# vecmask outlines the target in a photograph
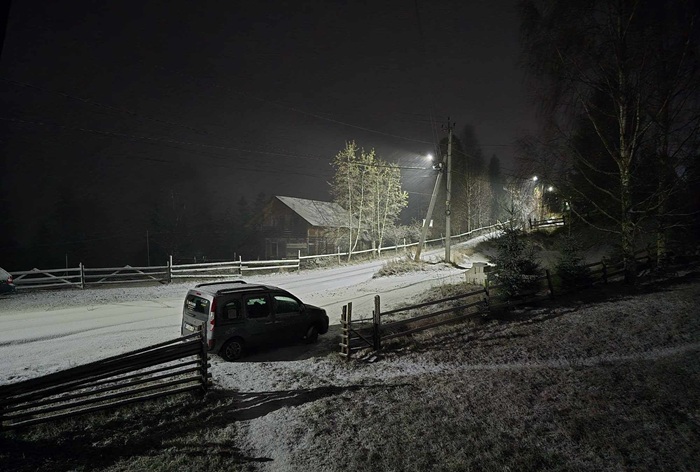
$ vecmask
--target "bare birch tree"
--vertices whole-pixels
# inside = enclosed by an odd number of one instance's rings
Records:
[[[575,163],[575,171],[579,180],[585,182],[591,192],[584,192],[580,186],[571,186],[572,190],[614,225],[603,229],[617,234],[624,263],[626,282],[633,282],[635,273],[634,251],[642,217],[650,211],[648,195],[640,195],[637,190],[641,188],[639,170],[644,162],[646,149],[654,139],[655,126],[670,104],[670,97],[688,90],[688,84],[678,81],[661,94],[658,77],[660,59],[655,52],[658,45],[658,32],[654,11],[658,2],[639,0],[574,0],[570,1],[526,0],[520,2],[524,48],[528,67],[542,86],[541,102],[551,129],[557,130],[565,141],[569,156]],[[694,29],[695,14],[691,2],[678,1],[664,3],[692,13],[685,18],[687,29],[677,32],[682,35]],[[686,111],[695,104],[677,99],[676,104]],[[587,220],[586,215],[579,214],[580,219]]]
[[[407,205],[408,195],[401,187],[399,168],[395,165],[387,163],[377,157],[374,148],[368,152],[358,148],[355,142],[347,142],[345,148],[337,154],[333,162],[335,173],[331,186],[331,192],[334,200],[348,211],[349,244],[348,259],[355,250],[365,235],[376,249],[381,247],[388,227],[394,225],[402,209]]]

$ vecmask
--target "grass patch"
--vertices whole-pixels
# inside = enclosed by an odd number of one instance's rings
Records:
[[[182,470],[208,472],[223,470],[242,471],[254,470],[254,464],[265,459],[247,458],[236,446],[238,429],[235,418],[231,412],[233,401],[213,391],[203,399],[194,395],[184,394],[97,414],[92,414],[3,432],[0,436],[0,459],[3,471],[161,471]]]
[[[466,330],[464,325],[440,328],[418,343],[408,343],[397,351],[385,350],[376,362],[354,366],[374,382],[381,378],[380,388],[351,388],[336,396],[322,399],[285,418],[286,427],[295,432],[294,443],[305,447],[291,447],[280,457],[297,469],[393,471],[414,470],[484,470],[607,471],[630,470],[697,470],[700,463],[697,452],[700,435],[700,323],[694,308],[700,300],[700,285],[696,280],[657,292],[624,296],[582,307],[576,303],[522,309],[508,320],[488,319]]]
[[[374,278],[401,274],[426,270],[426,262],[415,262],[409,254],[400,258],[389,260],[374,274]]]
[[[439,469],[448,471],[471,470],[495,471],[510,470],[575,470],[606,471],[629,470],[693,470],[697,465],[696,442],[700,437],[697,422],[690,413],[698,411],[698,355],[655,363],[583,369],[499,370],[490,369],[418,377],[411,385],[377,391],[347,392],[342,399],[324,399],[299,418],[300,423],[308,425],[308,435],[324,429],[334,438],[333,443],[313,442],[320,450],[299,449],[293,452],[292,463],[307,465],[314,461],[319,470],[361,470],[380,471],[433,470],[439,463]],[[353,445],[347,448],[333,447],[340,444]]]

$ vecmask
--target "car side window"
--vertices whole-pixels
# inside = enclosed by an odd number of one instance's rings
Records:
[[[246,309],[247,317],[252,319],[257,318],[263,318],[268,317],[270,313],[270,309],[269,305],[265,296],[254,296],[246,299]]]
[[[231,321],[237,320],[242,318],[241,302],[237,299],[232,300],[224,304],[222,313],[224,320]]]
[[[286,313],[299,312],[301,311],[301,307],[300,303],[296,300],[290,297],[281,295],[274,295],[275,303],[275,314]]]

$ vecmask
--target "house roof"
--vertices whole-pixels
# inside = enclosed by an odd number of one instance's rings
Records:
[[[275,197],[313,226],[321,227],[344,228],[348,228],[349,216],[349,212],[335,202],[326,202],[292,197],[280,196]]]

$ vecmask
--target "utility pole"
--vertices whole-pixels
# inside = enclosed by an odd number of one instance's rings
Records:
[[[447,126],[448,132],[448,137],[446,181],[446,195],[445,218],[446,223],[445,228],[446,237],[445,242],[445,262],[449,264],[451,261],[451,176],[452,178],[451,169],[451,160],[452,138],[452,130],[453,126],[448,117],[448,122]]]
[[[420,240],[417,248],[414,260],[415,262],[419,262],[422,249],[425,243],[427,235],[428,228],[432,217],[432,214],[440,185],[442,175],[443,167],[442,162],[437,165],[439,169],[434,188],[429,205],[425,221],[422,228]]]

